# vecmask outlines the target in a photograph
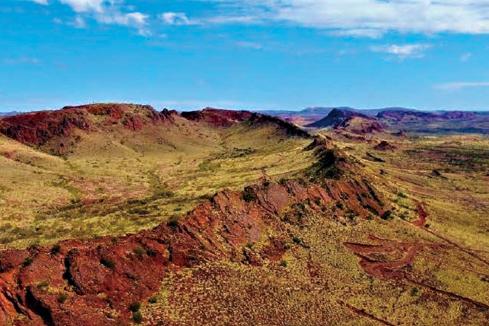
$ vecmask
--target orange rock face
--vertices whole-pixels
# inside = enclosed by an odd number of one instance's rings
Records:
[[[222,191],[178,221],[169,222],[147,231],[119,238],[108,237],[84,241],[69,240],[51,248],[35,247],[25,250],[11,250],[0,252],[0,322],[13,321],[20,325],[99,325],[126,324],[132,316],[130,309],[131,304],[145,300],[158,290],[167,270],[190,267],[209,261],[225,260],[258,266],[265,260],[279,261],[287,250],[290,237],[285,231],[285,223],[302,223],[313,215],[332,218],[325,213],[332,203],[342,203],[358,216],[366,217],[373,211],[381,215],[384,210],[380,201],[366,181],[352,179],[347,180],[322,180],[317,183],[307,183],[303,181],[285,181],[280,184],[267,181],[246,188],[244,192]],[[261,243],[260,249],[254,249],[248,244]]]
[[[165,110],[161,112],[155,111],[151,106],[123,104],[94,104],[75,107],[66,107],[61,110],[51,111],[42,111],[5,117],[0,120],[0,132],[6,136],[28,145],[41,146],[56,137],[68,137],[73,136],[76,130],[88,132],[119,124],[125,128],[135,131],[141,130],[146,125],[151,124],[155,124],[165,121],[172,120],[173,115],[178,114],[174,111]]]

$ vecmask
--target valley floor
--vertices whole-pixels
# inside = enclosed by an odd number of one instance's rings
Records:
[[[252,127],[244,122],[229,128],[186,130],[184,141],[167,137],[153,147],[144,137],[132,140],[122,133],[117,140],[102,139],[98,134],[87,135],[70,155],[56,156],[0,137],[0,242],[4,248],[29,248],[22,251],[5,251],[0,258],[0,305],[20,323],[73,320],[81,316],[105,316],[92,325],[114,324],[127,320],[154,325],[488,325],[489,314],[489,139],[481,136],[396,136],[386,133],[358,137],[344,132],[321,132],[324,142],[339,148],[340,156],[306,138],[284,136],[271,126]],[[26,305],[26,312],[8,308],[16,300]],[[52,246],[61,239],[98,239],[91,242],[68,241]],[[131,291],[137,292],[138,302],[131,302]],[[16,299],[9,294],[14,287],[18,292]],[[143,261],[151,267],[148,271],[141,267]],[[103,310],[94,308],[93,302],[103,306]],[[99,238],[106,235],[120,238]]]

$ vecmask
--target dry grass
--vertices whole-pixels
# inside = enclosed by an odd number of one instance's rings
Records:
[[[153,227],[175,215],[180,215],[191,209],[204,199],[224,188],[240,188],[259,179],[264,173],[276,178],[294,173],[308,166],[312,160],[311,153],[302,150],[310,141],[302,139],[282,137],[275,128],[265,126],[257,128],[241,125],[226,129],[207,128],[202,126],[184,124],[163,129],[147,130],[135,135],[121,130],[110,137],[101,133],[81,134],[81,142],[64,158],[49,155],[5,138],[0,138],[0,168],[2,172],[0,183],[0,242],[3,247],[26,247],[33,244],[45,244],[68,238],[86,238],[104,235],[122,235]]]

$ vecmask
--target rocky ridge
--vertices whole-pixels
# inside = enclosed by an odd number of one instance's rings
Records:
[[[168,271],[195,266],[206,262],[224,260],[257,266],[267,262],[280,260],[290,247],[291,235],[287,231],[287,225],[304,223],[311,218],[337,218],[329,214],[331,205],[337,207],[340,211],[362,218],[384,215],[386,211],[380,197],[368,181],[355,175],[353,164],[337,150],[330,147],[327,141],[316,139],[307,150],[315,150],[319,161],[300,179],[273,181],[264,177],[261,183],[246,187],[243,191],[223,190],[185,216],[161,225],[152,230],[117,238],[107,237],[87,241],[71,240],[62,242],[52,247],[34,247],[24,250],[9,250],[0,252],[0,323],[5,324],[11,322],[18,325],[107,325],[126,324],[132,317],[132,305],[147,299],[158,290],[162,279]],[[258,242],[260,246],[248,246]]]

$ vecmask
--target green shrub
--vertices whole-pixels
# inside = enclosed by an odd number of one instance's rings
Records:
[[[143,319],[142,313],[139,311],[135,311],[137,312],[133,312],[133,316],[132,318],[134,322],[138,324],[142,323]]]
[[[249,202],[253,201],[257,199],[257,197],[252,187],[246,187],[243,192],[242,197],[243,200],[247,202]]]
[[[403,198],[407,198],[407,195],[401,191],[400,191],[397,193],[398,197]]]
[[[51,254],[55,255],[59,253],[61,249],[61,248],[60,244],[55,244],[51,249],[51,251],[50,249]]]
[[[130,304],[129,309],[132,312],[137,312],[139,311],[141,307],[141,303],[137,302],[135,302]]]
[[[299,246],[302,242],[302,239],[298,238],[300,237],[294,236],[293,239],[292,239],[295,244],[299,244]]]
[[[22,267],[26,267],[32,264],[33,260],[32,257],[27,257],[27,259],[26,257],[22,263]]]
[[[137,246],[133,251],[135,255],[139,257],[140,258],[141,258],[146,254],[146,250],[142,247],[141,246]]]
[[[57,297],[57,301],[62,304],[63,303],[67,300],[68,296],[66,293],[61,293],[63,294],[59,294]]]
[[[167,225],[172,228],[177,228],[179,225],[179,217],[177,216],[173,216],[168,220]]]
[[[38,282],[37,287],[38,289],[43,290],[47,289],[49,287],[49,283],[47,281],[43,281],[39,283]]]
[[[413,288],[412,288],[410,292],[411,296],[417,296],[419,292],[419,289],[415,287]]]
[[[393,219],[392,211],[388,210],[384,212],[381,216],[382,219],[385,220],[389,220]]]
[[[116,268],[115,267],[115,262],[110,259],[106,257],[103,257],[100,261],[101,264],[107,268],[112,269]]]

